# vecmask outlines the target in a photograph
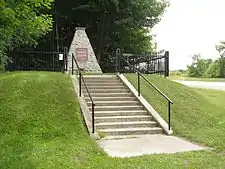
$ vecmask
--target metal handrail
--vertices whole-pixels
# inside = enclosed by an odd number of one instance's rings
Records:
[[[95,118],[94,120],[95,115],[94,111],[95,107],[95,104],[92,97],[86,84],[80,68],[75,57],[74,56],[73,52],[72,55],[72,76],[74,73],[74,60],[75,62],[78,70],[79,76],[79,97],[81,97],[81,91],[82,89],[81,84],[83,80],[83,83],[90,99],[92,103],[92,133],[95,133]]]
[[[142,75],[140,71],[131,64],[124,58],[122,58],[125,62],[135,70],[141,77],[155,89],[156,89],[158,93],[159,93],[171,103],[173,104],[173,101],[161,91],[159,90],[161,89],[159,89],[152,83],[143,75]]]
[[[117,64],[117,69],[119,69],[119,73],[121,73],[120,64],[120,62],[121,58],[131,67],[132,67],[134,71],[138,74],[138,96],[140,97],[141,90],[140,89],[140,76],[151,86],[162,96],[168,101],[168,128],[170,131],[171,127],[171,104],[173,104],[173,101],[159,89],[152,83],[143,75],[142,74],[142,73],[129,62],[123,57],[121,57],[121,55],[120,51],[121,50],[117,49],[117,55],[116,53],[117,57],[116,56]]]

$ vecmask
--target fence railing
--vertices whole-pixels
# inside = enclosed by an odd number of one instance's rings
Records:
[[[91,101],[92,105],[92,133],[95,133],[95,118],[94,120],[95,116],[95,104],[92,97],[86,84],[84,78],[82,74],[82,72],[74,55],[73,53],[72,55],[72,75],[74,75],[74,61],[75,63],[78,71],[79,77],[79,97],[81,97],[82,89],[82,81],[83,83],[83,84]]]
[[[65,61],[67,60],[66,55],[66,50],[64,49],[63,51],[59,52],[54,52],[34,51],[16,51],[9,53],[10,58],[11,60],[6,67],[6,70],[11,71],[33,71],[31,70],[40,71],[45,71],[64,72],[65,70]]]
[[[170,131],[171,127],[171,104],[173,104],[173,101],[159,89],[152,83],[133,65],[128,61],[124,57],[121,53],[120,49],[117,49],[116,54],[117,70],[119,73],[123,73],[121,71],[121,61],[123,61],[131,68],[129,69],[133,69],[134,72],[137,73],[138,89],[138,95],[140,98],[141,92],[141,84],[140,77],[141,77],[152,87],[164,98],[168,101],[168,128]],[[166,74],[165,75],[166,77]]]
[[[141,73],[148,74],[156,74],[163,75],[166,77],[170,76],[169,75],[169,53],[167,50],[165,53],[141,54],[135,54],[123,53],[121,54],[124,58],[127,61],[122,60],[120,64],[121,64],[121,71],[128,73],[130,73],[134,70],[130,68],[133,67],[134,67],[138,69]],[[127,64],[128,61],[130,65]],[[118,69],[117,67],[116,69]]]

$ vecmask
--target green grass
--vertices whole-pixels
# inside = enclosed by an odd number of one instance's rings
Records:
[[[199,81],[214,82],[225,82],[225,78],[204,78],[198,77],[200,78],[192,77],[185,76],[181,75],[183,76],[179,76],[173,75],[175,76],[170,76],[169,79],[174,80],[180,80],[195,81]]]
[[[190,89],[179,84],[167,80],[163,78],[153,78],[163,90],[168,91],[168,93],[175,102],[172,113],[173,117],[172,125],[175,131],[176,135],[184,136],[193,140],[198,141],[202,144],[212,146],[216,148],[215,150],[172,154],[168,155],[156,155],[122,159],[109,157],[97,146],[96,142],[89,137],[84,126],[79,110],[79,106],[69,77],[60,73],[29,72],[22,72],[20,73],[11,73],[0,76],[0,169],[7,169],[88,169],[95,169],[99,168],[104,169],[112,169],[116,168],[121,169],[147,169],[151,168],[155,169],[182,168],[201,168],[216,169],[225,167],[224,134],[224,116],[222,112],[224,108],[222,101],[218,102],[216,100],[224,98],[225,93],[215,93],[211,91]],[[158,110],[164,110],[160,102],[156,102],[151,99]],[[146,95],[153,96],[149,88],[144,88]],[[134,76],[130,74],[129,79],[134,80]],[[162,101],[156,94],[155,99]],[[189,105],[185,105],[188,101],[189,96]],[[203,117],[199,120],[195,118]],[[168,86],[164,85],[168,82]],[[164,116],[167,114],[162,112]]]

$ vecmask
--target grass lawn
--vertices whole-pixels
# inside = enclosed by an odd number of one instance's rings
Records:
[[[169,79],[174,80],[179,80],[194,81],[198,81],[213,82],[225,82],[225,78],[199,78],[184,76],[170,76]]]
[[[23,72],[19,73],[11,73],[0,76],[0,169],[7,169],[88,169],[128,169],[143,169],[194,168],[221,169],[225,167],[225,148],[224,141],[225,136],[224,131],[225,122],[224,107],[221,98],[225,98],[225,92],[214,92],[207,90],[199,90],[191,89],[163,78],[154,77],[149,79],[156,83],[174,100],[172,125],[176,135],[184,136],[205,145],[213,146],[215,150],[164,155],[156,155],[122,159],[108,157],[88,135],[84,127],[79,108],[71,81],[69,77],[60,73],[28,72]],[[163,101],[149,88],[145,87],[144,90],[154,106],[165,116]],[[134,75],[128,75],[129,80],[134,81]],[[158,101],[152,100],[153,97]]]

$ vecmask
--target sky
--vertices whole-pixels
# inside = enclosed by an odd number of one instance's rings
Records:
[[[225,0],[170,0],[170,7],[168,7],[160,23],[155,26],[153,30],[153,34],[156,34],[156,39],[158,50],[164,49],[170,51],[170,69],[173,70],[182,69],[186,69],[186,65],[191,63],[191,57],[195,54],[201,54],[203,58],[208,58],[215,59],[219,57],[219,55],[214,46],[222,40],[225,40]]]

